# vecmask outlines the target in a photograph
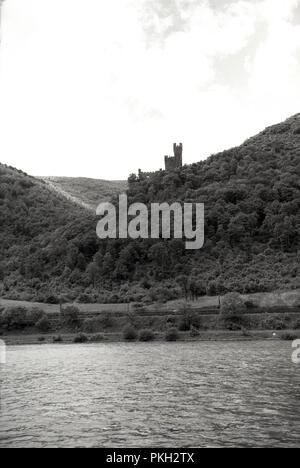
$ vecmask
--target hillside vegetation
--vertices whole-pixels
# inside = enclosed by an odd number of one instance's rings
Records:
[[[92,254],[97,249],[96,238],[93,227],[96,221],[93,214],[49,189],[46,183],[29,176],[22,172],[0,164],[0,295],[24,299],[37,297],[43,300],[51,300],[51,291],[57,293],[63,290],[65,285],[69,282],[71,273],[77,268],[81,271],[85,268],[86,262],[89,257],[90,243],[93,243]]]
[[[100,203],[108,201],[117,194],[126,192],[127,188],[127,181],[110,181],[97,179],[85,178],[54,177],[41,177],[41,180],[45,181],[48,185],[68,198],[73,199],[74,202],[95,210]]]
[[[184,297],[195,298],[207,294],[214,295],[237,291],[245,294],[259,292],[299,288],[300,268],[299,234],[300,230],[300,113],[281,124],[269,128],[238,147],[210,157],[206,160],[168,173],[160,171],[149,177],[131,175],[128,181],[128,202],[205,202],[206,222],[206,237],[204,249],[197,251],[186,251],[182,240],[99,241],[95,234],[96,220],[92,214],[51,191],[46,184],[1,165],[0,184],[1,295],[13,299],[26,299],[43,302],[49,294],[55,299],[60,293],[83,302],[164,301]]]

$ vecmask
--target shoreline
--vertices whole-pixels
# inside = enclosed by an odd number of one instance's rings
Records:
[[[87,341],[80,343],[74,343],[75,338],[81,333],[75,333],[27,334],[9,334],[0,336],[0,339],[5,342],[6,346],[39,345],[89,344],[132,343],[146,343],[138,340],[125,340],[122,333],[85,334]],[[239,341],[269,341],[284,340],[291,341],[300,337],[300,330],[285,330],[281,331],[267,330],[250,330],[246,333],[239,331],[216,330],[214,331],[208,331],[200,332],[199,336],[193,337],[187,332],[183,332],[179,333],[179,339],[172,342],[179,344],[189,342],[203,342],[218,341],[222,342]],[[156,332],[154,340],[148,341],[148,343],[165,342],[170,342],[165,339],[165,334],[161,332]],[[61,341],[56,339],[61,337]]]

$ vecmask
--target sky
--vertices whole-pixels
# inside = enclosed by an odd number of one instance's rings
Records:
[[[204,159],[212,154],[237,145],[265,128],[300,112],[300,0],[10,0],[5,0],[2,7],[0,58],[0,161],[21,169],[33,175],[83,177],[106,179],[125,179],[140,168],[147,171],[163,168],[165,154],[171,155],[174,141],[184,145],[183,159],[187,164]]]

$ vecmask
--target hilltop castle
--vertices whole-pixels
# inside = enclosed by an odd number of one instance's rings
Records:
[[[173,146],[174,156],[165,156],[165,169],[167,172],[172,171],[183,166],[183,160],[182,156],[183,152],[183,145],[181,142],[178,146],[175,142]],[[139,169],[139,177],[149,177],[153,174],[155,173],[151,172],[144,172]]]
[[[167,171],[171,171],[177,168],[178,168],[182,167],[183,163],[182,157],[183,149],[183,145],[181,142],[178,146],[175,142],[173,146],[174,156],[165,156],[165,170]]]

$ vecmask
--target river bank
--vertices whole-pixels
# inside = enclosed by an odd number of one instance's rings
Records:
[[[114,332],[116,333],[90,334],[66,333],[56,334],[44,334],[18,333],[20,334],[10,333],[0,336],[7,346],[46,344],[72,344],[77,341],[78,344],[83,343],[97,343],[132,342],[139,343],[139,339],[131,340],[125,340],[122,333]],[[198,336],[193,336],[188,332],[179,332],[178,339],[172,341],[179,343],[204,341],[238,341],[279,340],[291,340],[300,338],[300,330],[287,330],[275,332],[274,330],[256,330],[238,331],[214,330],[200,332]],[[164,332],[156,332],[151,342],[161,342],[166,341]]]

